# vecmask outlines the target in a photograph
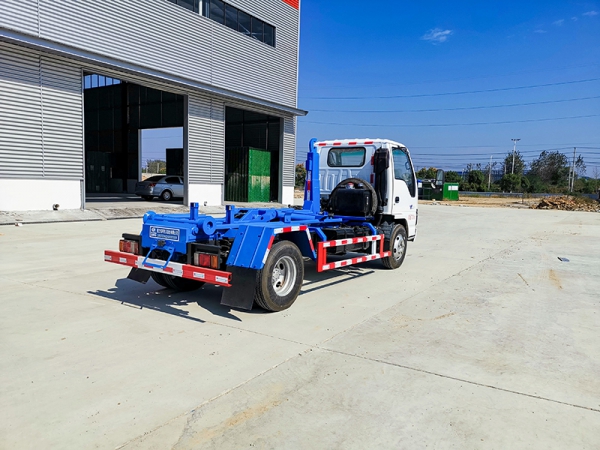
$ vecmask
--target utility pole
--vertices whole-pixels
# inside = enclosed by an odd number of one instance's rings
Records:
[[[490,157],[489,172],[488,187],[488,191],[490,191],[491,187],[491,183],[492,165],[492,154]]]
[[[512,169],[511,173],[514,174],[515,157],[516,149],[516,145],[519,140],[520,142],[520,138],[513,138],[515,139],[510,139],[512,140],[514,144],[513,151],[512,165]]]
[[[575,167],[576,151],[576,147],[574,147],[573,158],[570,172],[569,183],[569,192],[573,192],[574,187],[575,171]]]

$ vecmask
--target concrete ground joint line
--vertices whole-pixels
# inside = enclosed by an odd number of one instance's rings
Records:
[[[446,379],[457,381],[481,387],[488,388],[508,393],[559,404],[590,411],[600,413],[600,409],[575,404],[549,398],[517,391],[500,387],[477,382],[439,373],[400,364],[354,354],[332,349],[317,347],[321,350],[329,352],[357,358],[365,360],[384,364],[408,370],[422,373]]]
[[[178,415],[158,426],[116,447],[115,450],[119,450],[136,441],[156,431],[164,426],[169,424],[178,419],[187,415],[191,412],[195,412],[209,404],[249,383],[265,374],[290,361],[299,355],[294,355],[280,362],[231,388],[230,388],[203,402],[191,410]],[[174,448],[179,443],[179,439],[172,448]],[[182,436],[187,428],[187,423],[182,434]],[[303,352],[305,353],[311,349],[307,349]]]

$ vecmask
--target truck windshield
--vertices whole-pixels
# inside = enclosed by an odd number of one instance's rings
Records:
[[[415,183],[412,165],[405,148],[396,147],[392,150],[394,166],[394,173],[395,179],[404,181],[407,185],[410,193],[414,198],[415,192]]]

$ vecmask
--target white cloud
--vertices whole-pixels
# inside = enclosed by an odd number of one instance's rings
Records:
[[[589,11],[582,14],[585,16],[589,16],[590,17],[595,16],[599,14],[597,11],[591,10],[593,11]]]
[[[553,25],[560,26],[562,26],[564,23],[564,19],[559,19],[561,20],[557,20],[553,22]]]
[[[427,33],[421,37],[421,39],[435,43],[441,43],[446,41],[447,39],[453,32],[452,30],[443,30],[439,28],[436,28],[431,30]]]
[[[542,29],[537,29],[533,31],[535,32],[534,33],[542,34],[546,33],[546,31]]]
[[[571,18],[572,21],[576,21],[579,19],[575,16],[574,16],[572,17]]]

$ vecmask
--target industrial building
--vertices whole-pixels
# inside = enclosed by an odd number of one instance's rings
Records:
[[[130,194],[141,175],[140,137],[143,130],[170,127],[183,127],[183,147],[179,166],[185,182],[183,201],[216,206],[226,200],[244,200],[251,178],[259,177],[263,186],[261,200],[293,203],[296,117],[307,113],[297,108],[300,0],[161,0],[96,2],[75,0],[6,0],[0,3],[0,191],[0,211],[51,209],[55,203],[63,209],[85,208],[86,194],[109,192]]]

